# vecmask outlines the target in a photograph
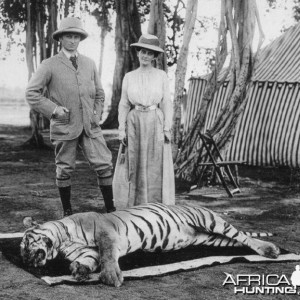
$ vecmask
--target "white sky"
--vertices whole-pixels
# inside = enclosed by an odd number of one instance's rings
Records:
[[[266,37],[265,45],[281,34],[282,27],[288,28],[296,23],[292,17],[292,12],[293,0],[276,0],[279,4],[275,10],[269,9],[269,12],[265,0],[257,0],[262,24]],[[19,49],[15,49],[10,56],[6,60],[0,60],[0,89],[3,87],[25,89],[27,82],[27,69],[25,61],[20,61]],[[91,18],[85,22],[85,28],[90,34],[89,38],[82,42],[79,49],[80,52],[94,59],[98,65],[100,51],[99,38],[99,29],[94,18]],[[111,91],[111,87],[113,75],[115,57],[114,48],[114,38],[112,34],[108,34],[106,42],[105,61],[102,82],[108,98]],[[198,19],[203,16],[214,17],[219,21],[220,9],[220,0],[199,0],[198,5]],[[190,48],[191,53],[195,52],[198,47],[210,47],[214,48],[216,46],[217,32],[213,30],[209,32],[201,34],[201,38],[193,36]],[[187,77],[190,77],[192,71],[199,75],[205,73],[206,69],[201,59],[190,58]],[[5,45],[5,41],[0,31],[0,39],[2,51]],[[1,59],[1,48],[0,50],[0,59]],[[172,73],[171,69],[168,73]]]

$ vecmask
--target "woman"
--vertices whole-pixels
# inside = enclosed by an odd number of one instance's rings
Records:
[[[159,42],[156,36],[147,34],[140,37],[139,42],[130,45],[136,48],[140,64],[139,68],[126,74],[123,80],[122,89],[122,94],[119,106],[119,138],[123,143],[127,145],[128,171],[129,186],[128,199],[116,199],[116,203],[121,200],[126,202],[127,206],[145,204],[151,202],[161,202],[167,204],[175,204],[175,199],[174,174],[171,150],[171,132],[173,107],[170,95],[167,74],[162,70],[154,68],[152,63],[157,58],[159,54],[165,52],[159,46]],[[128,197],[122,193],[122,197]]]

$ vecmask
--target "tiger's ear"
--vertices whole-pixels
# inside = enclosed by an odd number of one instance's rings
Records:
[[[24,217],[23,222],[23,226],[24,224],[25,228],[35,227],[34,226],[38,225],[38,224],[35,220],[34,221],[32,217]]]

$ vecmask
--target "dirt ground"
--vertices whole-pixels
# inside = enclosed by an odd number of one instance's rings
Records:
[[[296,266],[297,262],[271,263],[237,263],[200,269],[159,277],[125,281],[121,288],[108,287],[102,284],[84,285],[60,285],[51,287],[39,279],[13,264],[0,252],[0,299],[52,300],[65,299],[133,299],[233,299],[297,299],[295,295],[235,295],[232,287],[222,285],[225,279],[225,272],[231,274],[285,274],[289,279]],[[284,169],[242,167],[239,171],[242,194],[230,200],[221,188],[213,188],[207,187],[189,192],[180,190],[176,192],[176,203],[205,206],[217,212],[225,219],[241,229],[252,231],[274,231],[278,235],[268,239],[288,250],[298,252],[300,239],[299,209],[300,195],[300,180],[298,172]],[[60,218],[62,213],[59,197],[55,184],[55,176],[54,155],[52,149],[37,150],[23,147],[24,142],[29,138],[31,131],[27,128],[2,125],[0,129],[0,233],[24,231],[22,221],[25,216],[31,216],[40,222]],[[104,203],[96,184],[96,178],[80,153],[78,157],[76,173],[74,177],[72,202],[75,212],[94,210],[102,212]],[[105,134],[108,144],[114,155],[115,160],[118,145],[115,133],[109,132]]]

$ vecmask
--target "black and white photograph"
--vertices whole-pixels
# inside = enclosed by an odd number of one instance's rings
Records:
[[[300,299],[300,181],[300,0],[0,0],[0,300],[114,300],[163,300]]]

